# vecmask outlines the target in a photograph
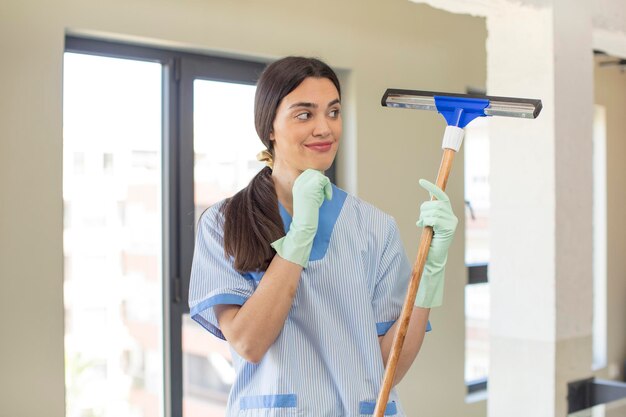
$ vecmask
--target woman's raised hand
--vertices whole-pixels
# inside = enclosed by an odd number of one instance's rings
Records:
[[[293,198],[293,213],[292,228],[294,223],[300,230],[312,232],[314,236],[317,230],[319,218],[319,209],[325,198],[329,200],[332,198],[332,188],[330,180],[322,172],[312,169],[308,169],[299,175],[295,182],[292,190]]]
[[[296,179],[292,190],[293,200],[293,218],[288,232],[286,236],[272,243],[272,246],[282,258],[305,267],[308,265],[308,261],[319,222],[319,209],[325,199],[331,200],[332,196],[332,186],[329,179],[320,171],[312,169],[307,169]]]

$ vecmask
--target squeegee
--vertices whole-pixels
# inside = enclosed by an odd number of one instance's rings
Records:
[[[459,151],[464,135],[464,128],[473,120],[479,117],[494,116],[501,116],[534,119],[538,116],[542,108],[542,102],[537,99],[502,97],[472,94],[462,94],[394,89],[388,89],[382,99],[382,106],[389,107],[437,111],[444,117],[447,123],[442,143],[443,155],[435,184],[445,191],[455,154]],[[416,296],[433,235],[433,228],[427,225],[422,231],[416,260],[399,320],[399,327],[395,335],[385,370],[381,388],[374,412],[374,417],[383,417],[386,409],[398,361],[407,331]]]

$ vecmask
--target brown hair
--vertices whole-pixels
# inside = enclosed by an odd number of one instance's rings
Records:
[[[226,254],[234,257],[234,268],[241,272],[266,270],[276,253],[270,243],[284,236],[284,226],[279,211],[278,202],[270,167],[265,167],[253,178],[247,186],[226,201],[222,208],[224,215],[224,247]],[[327,78],[335,85],[341,98],[341,92],[339,82],[335,72],[325,63],[315,58],[295,57],[285,57],[269,65],[262,73],[257,83],[254,108],[255,127],[259,137],[270,153],[274,156],[273,145],[270,138],[277,109],[282,99],[296,88],[308,77]]]

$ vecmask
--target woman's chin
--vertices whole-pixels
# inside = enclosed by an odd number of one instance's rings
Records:
[[[313,168],[323,172],[329,170],[332,165],[334,161],[334,158],[330,159],[328,159],[324,161],[316,161],[310,165],[314,165],[310,168]]]
[[[314,169],[323,172],[327,171],[332,166],[334,159],[329,158],[324,160],[319,159],[315,160],[310,160],[302,161],[302,163],[294,166],[298,171],[303,172],[308,169]]]
[[[313,164],[307,168],[309,168],[314,169],[319,171],[324,172],[328,170],[332,165],[332,163],[327,163],[323,164]]]

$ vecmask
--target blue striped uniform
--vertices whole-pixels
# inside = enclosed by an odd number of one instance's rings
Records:
[[[293,303],[281,333],[258,364],[248,363],[231,348],[236,376],[228,401],[228,416],[258,417],[314,416],[319,417],[356,417],[372,415],[384,371],[378,336],[385,334],[399,316],[410,276],[411,268],[403,248],[396,222],[392,217],[333,185],[333,198],[320,206],[320,219],[308,266],[303,271]],[[224,338],[212,307],[221,304],[243,305],[255,290],[263,276],[263,272],[238,273],[234,268],[232,258],[225,256],[223,246],[223,221],[220,202],[207,210],[199,221],[191,275],[189,301],[192,318],[217,337]],[[392,389],[385,415],[405,416],[396,393]],[[280,213],[287,232],[291,221],[289,213],[279,204]]]

